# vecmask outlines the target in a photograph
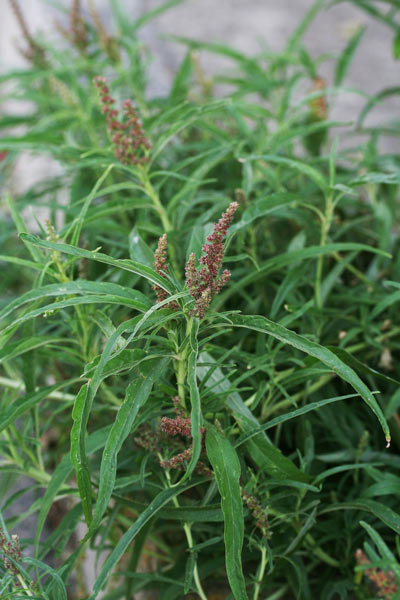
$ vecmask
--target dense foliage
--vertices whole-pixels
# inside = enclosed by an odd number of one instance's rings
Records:
[[[357,30],[338,56],[311,57],[301,39],[318,11],[328,8],[328,2],[316,2],[280,53],[248,56],[226,46],[178,39],[188,49],[167,96],[150,98],[146,92],[149,55],[140,40],[140,27],[177,1],[165,4],[132,24],[116,1],[110,2],[115,20],[112,31],[102,23],[92,1],[88,18],[74,0],[67,25],[61,26],[58,43],[34,38],[13,1],[24,34],[27,68],[1,76],[9,96],[29,107],[0,117],[3,190],[17,160],[28,167],[32,153],[60,163],[21,195],[5,194],[1,227],[1,433],[0,598],[86,598],[131,599],[140,590],[154,591],[158,599],[191,598],[280,599],[397,598],[400,573],[398,558],[400,467],[399,368],[396,358],[399,342],[400,256],[398,218],[400,155],[380,153],[381,137],[400,134],[399,123],[366,128],[364,121],[379,99],[400,92],[394,88],[366,101],[362,113],[349,124],[329,119],[364,30]],[[399,2],[380,3],[367,0],[354,4],[392,27]],[[210,52],[231,60],[232,69],[212,78],[201,68]],[[93,588],[82,575],[82,562],[89,546],[99,557]],[[12,513],[13,503],[32,489],[37,500],[22,514]],[[325,82],[318,73],[323,60],[335,60],[335,81]],[[24,536],[24,521],[34,514],[37,529],[33,540]],[[22,489],[14,487],[24,475],[31,483]],[[34,206],[35,221],[25,209]],[[45,522],[52,533],[42,536]]]

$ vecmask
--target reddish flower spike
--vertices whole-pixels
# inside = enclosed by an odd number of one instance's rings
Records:
[[[207,237],[207,242],[202,246],[203,254],[200,260],[201,269],[196,270],[196,259],[193,253],[189,256],[185,271],[186,273],[186,286],[195,301],[195,306],[190,313],[199,318],[203,318],[207,309],[211,302],[213,296],[219,293],[222,288],[228,281],[230,277],[230,271],[225,269],[222,274],[218,276],[222,263],[224,255],[224,245],[223,240],[226,235],[238,206],[238,202],[232,202],[226,211],[214,226],[213,233]]]

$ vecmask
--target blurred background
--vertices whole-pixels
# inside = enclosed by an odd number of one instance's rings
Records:
[[[281,50],[292,32],[315,2],[311,0],[184,0],[140,30],[144,45],[149,47],[152,58],[152,72],[150,94],[161,94],[166,91],[185,51],[183,45],[166,40],[166,36],[181,36],[209,42],[228,44],[251,55],[266,49]],[[366,30],[345,83],[346,87],[373,94],[385,87],[400,85],[400,62],[393,58],[390,27],[370,17],[356,2],[344,1],[332,4],[318,15],[311,25],[304,38],[304,43],[313,58],[333,53],[338,55],[358,27],[366,26]],[[13,67],[23,67],[25,61],[18,50],[21,33],[12,10],[9,0],[0,0],[1,11],[0,30],[0,67],[3,72]],[[57,34],[55,22],[63,23],[63,11],[71,6],[72,0],[20,0],[20,4],[31,30]],[[331,115],[333,119],[350,119],[356,115],[366,100],[358,94],[350,92],[341,96],[335,107],[336,114]],[[161,5],[160,0],[118,0],[134,18]],[[400,105],[398,98],[386,99],[370,116],[371,124],[380,120],[382,114],[388,118],[398,116]],[[200,60],[206,73],[220,72],[223,61],[210,54],[202,53]],[[92,0],[105,23],[111,19],[111,0]],[[321,63],[320,75],[326,79],[328,84],[332,81],[334,60],[327,57]],[[90,12],[90,0],[82,0],[83,11]],[[388,12],[388,4],[375,2]],[[226,69],[231,68],[231,63],[226,60]]]
[[[196,40],[226,44],[250,55],[266,50],[277,51],[281,50],[306,13],[317,3],[312,0],[201,0],[177,0],[170,10],[161,14],[142,29],[139,34],[151,60],[149,95],[162,95],[166,93],[186,50],[185,46],[170,37],[180,36]],[[389,15],[386,23],[372,18],[365,10],[365,2],[335,0],[318,14],[304,36],[304,43],[313,59],[320,57],[320,75],[324,78],[328,87],[333,83],[334,57],[338,55],[358,28],[366,28],[344,84],[345,89],[336,98],[329,115],[333,120],[349,122],[356,119],[365,103],[365,94],[372,95],[383,89],[398,86],[400,81],[400,62],[393,57],[393,43],[395,22],[391,25],[388,4],[376,2],[385,14]],[[32,33],[42,33],[50,38],[59,39],[58,27],[67,24],[67,12],[73,0],[20,0],[19,4]],[[19,49],[23,47],[23,37],[9,0],[0,0],[1,13],[0,28],[0,74],[27,64]],[[59,168],[54,163],[51,167],[43,158],[31,156],[29,169],[24,162],[23,174],[16,164],[12,185],[14,193],[22,193],[43,176],[43,170]],[[400,109],[400,95],[394,95],[383,100],[369,113],[365,125],[372,126],[386,122],[399,117]],[[206,74],[222,73],[233,74],[233,63],[224,57],[202,51],[199,55],[199,63]],[[162,5],[161,0],[117,0],[134,19]],[[111,29],[111,7],[113,0],[82,0],[83,13],[90,13],[92,3],[105,23]],[[388,135],[379,143],[383,152],[397,152],[398,138]],[[0,113],[7,103],[3,87],[0,91]]]

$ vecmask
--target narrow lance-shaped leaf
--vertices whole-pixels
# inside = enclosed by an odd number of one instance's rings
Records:
[[[242,568],[242,560],[241,556],[244,533],[243,508],[239,482],[241,472],[240,463],[235,450],[227,439],[218,432],[215,427],[211,426],[207,429],[206,440],[207,454],[214,472],[221,497],[221,506],[224,517],[224,533],[226,560],[226,569],[228,578],[235,600],[244,600],[248,599]]]
[[[127,389],[125,399],[118,413],[108,437],[106,443],[103,454],[100,470],[100,484],[92,523],[87,535],[88,538],[100,522],[102,517],[106,510],[115,484],[117,465],[117,457],[124,441],[130,433],[139,410],[146,402],[149,396],[154,383],[159,378],[169,360],[167,358],[157,362],[153,361],[146,367],[147,372],[145,377],[142,373],[136,373],[136,379],[130,383]]]
[[[182,482],[191,476],[197,464],[201,451],[202,440],[201,439],[201,430],[200,428],[202,415],[201,410],[201,404],[199,391],[197,383],[197,369],[198,347],[197,337],[198,323],[197,318],[193,323],[191,331],[190,340],[192,350],[189,354],[187,366],[188,372],[187,377],[190,391],[191,411],[192,433],[192,455],[186,472],[181,481]]]
[[[248,455],[257,466],[275,479],[290,479],[304,482],[309,481],[310,476],[299,469],[292,460],[287,457],[267,439],[263,431],[260,430],[260,424],[257,419],[250,410],[244,403],[240,395],[237,391],[231,391],[232,385],[228,378],[224,375],[219,367],[213,369],[212,375],[206,381],[206,386],[211,387],[215,393],[220,394],[227,395],[226,404],[233,414],[238,423],[243,434],[251,434],[249,439],[246,443]],[[199,356],[202,363],[212,362],[212,357],[208,354],[204,352]],[[201,379],[205,377],[208,371],[208,367],[202,366],[198,366],[198,372]],[[257,434],[252,435],[255,430],[259,430]]]
[[[369,389],[362,381],[351,367],[347,365],[337,356],[330,350],[292,331],[287,329],[281,325],[261,316],[251,316],[234,314],[229,316],[229,321],[222,317],[215,319],[214,324],[218,323],[225,326],[230,326],[239,327],[262,332],[272,336],[284,343],[288,344],[316,358],[326,365],[333,371],[352,386],[360,395],[377,417],[384,432],[387,443],[389,446],[391,438],[389,428],[386,420],[381,409]]]
[[[41,239],[35,236],[29,234],[21,233],[20,238],[24,241],[40,247],[48,248],[60,252],[79,258],[84,258],[113,266],[139,275],[149,280],[150,282],[159,286],[171,293],[174,291],[172,286],[166,278],[159,275],[151,268],[129,259],[115,259],[105,254],[95,251],[90,251],[67,244],[59,242],[53,242]]]
[[[81,390],[75,402],[73,413],[74,424],[71,431],[71,459],[75,468],[86,521],[89,526],[92,520],[91,507],[90,478],[89,466],[85,447],[86,429],[93,401],[101,382],[104,377],[103,372],[112,352],[122,333],[131,326],[131,320],[120,324],[108,340],[91,379],[88,383],[86,393]],[[133,339],[142,324],[156,309],[169,302],[169,298],[153,306],[142,318],[136,325],[134,331],[114,355],[115,356],[123,350]]]
[[[53,473],[50,482],[47,486],[44,494],[41,500],[40,510],[38,516],[36,528],[34,548],[35,556],[38,556],[40,538],[41,532],[48,513],[61,487],[72,471],[73,467],[70,454],[66,454],[59,463]],[[94,452],[103,447],[109,433],[110,426],[106,426],[90,435],[88,438],[87,449],[88,454]]]
[[[53,385],[42,388],[34,392],[29,393],[16,399],[2,414],[0,420],[0,432],[2,431],[12,423],[14,423],[16,419],[29,410],[35,407],[39,402],[48,398],[51,393],[63,387],[65,387],[79,381],[79,377],[74,379],[66,380]]]
[[[73,281],[62,283],[51,284],[30,290],[6,305],[0,312],[0,318],[4,318],[14,310],[29,302],[48,297],[56,296],[96,294],[96,295],[103,294],[129,299],[142,306],[142,310],[147,310],[151,305],[147,297],[141,292],[111,282],[91,281]]]
[[[155,497],[144,511],[120,539],[104,563],[93,587],[93,591],[88,600],[95,600],[102,588],[105,582],[115,566],[124,554],[127,548],[148,521],[156,515],[158,511],[172,499],[185,490],[191,487],[191,484],[177,486],[164,490]]]
[[[89,526],[92,519],[91,509],[92,505],[92,499],[91,484],[88,460],[86,452],[86,426],[88,419],[88,415],[90,408],[87,402],[89,383],[85,383],[81,388],[76,398],[72,414],[73,422],[70,435],[71,443],[71,448],[70,452],[72,464],[74,465],[80,497],[82,502],[83,510],[86,522]]]
[[[16,319],[9,325],[3,329],[2,334],[3,335],[10,330],[13,330],[18,325],[29,320],[46,313],[46,312],[79,305],[98,304],[113,304],[124,305],[139,311],[143,311],[146,307],[142,304],[126,298],[108,295],[100,295],[90,294],[92,295],[72,297],[68,299],[50,303],[31,311]]]
[[[113,163],[106,168],[104,172],[101,176],[97,181],[92,190],[84,202],[81,210],[79,216],[75,219],[73,224],[74,230],[72,234],[71,241],[72,245],[76,245],[78,243],[84,220],[88,210],[91,203],[95,198],[98,192],[100,187],[114,166]]]

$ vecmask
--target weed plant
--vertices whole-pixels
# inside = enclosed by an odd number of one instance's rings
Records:
[[[379,151],[383,135],[399,136],[399,122],[367,128],[366,117],[380,99],[400,93],[398,87],[367,98],[362,112],[342,124],[329,118],[364,33],[358,29],[338,55],[312,57],[302,43],[303,35],[318,12],[333,4],[320,0],[312,6],[279,54],[264,50],[252,57],[224,45],[176,39],[187,50],[167,95],[152,98],[146,93],[149,54],[140,40],[140,28],[177,1],[171,1],[131,22],[116,0],[112,0],[113,26],[102,23],[92,0],[83,9],[76,0],[51,43],[29,31],[16,0],[11,1],[22,28],[26,68],[1,76],[7,96],[30,107],[1,115],[1,164],[4,199],[1,232],[1,475],[0,598],[81,599],[133,599],[143,589],[161,600],[200,598],[337,600],[399,597],[400,392],[398,303],[400,266],[398,212],[400,156]],[[56,176],[48,173],[20,196],[5,191],[16,158],[28,168],[32,153],[61,164]],[[400,3],[363,0],[354,4],[393,27]],[[202,67],[210,53],[224,56],[232,67],[213,79]],[[97,555],[93,586],[83,575],[84,554],[89,548]],[[21,514],[12,506],[33,491],[35,501]],[[334,60],[334,80],[321,79],[321,64]],[[27,518],[37,519],[34,540],[25,534]],[[395,24],[394,53],[398,54],[398,28]],[[36,223],[26,212],[32,206]],[[51,534],[41,535],[46,522]]]

